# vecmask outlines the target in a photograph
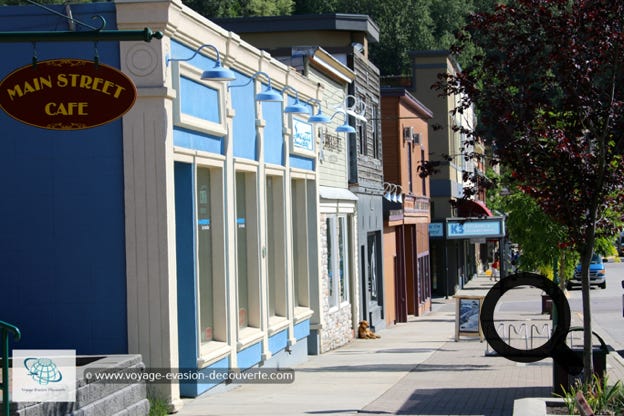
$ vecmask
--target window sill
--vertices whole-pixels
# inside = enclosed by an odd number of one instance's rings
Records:
[[[239,329],[237,347],[238,351],[239,351],[255,343],[260,341],[263,337],[263,333],[260,329],[252,327],[247,327],[242,329]]]
[[[297,323],[304,320],[309,319],[314,313],[314,311],[309,308],[305,307],[295,307],[294,312],[294,323]]]
[[[273,316],[269,318],[268,326],[269,325],[268,331],[268,335],[270,336],[283,330],[287,328],[290,322],[287,318],[279,316]]]
[[[224,342],[213,341],[200,346],[200,356],[197,360],[197,368],[203,368],[225,357],[231,353],[231,346]]]

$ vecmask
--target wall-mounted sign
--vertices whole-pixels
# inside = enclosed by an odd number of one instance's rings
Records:
[[[312,132],[312,124],[293,118],[293,130],[292,147],[294,151],[301,151],[314,152],[314,142]]]
[[[108,123],[122,116],[133,106],[137,93],[133,82],[122,72],[112,67],[90,61],[75,59],[57,59],[43,61],[17,69],[0,81],[0,107],[12,117],[24,123],[42,128],[56,130],[73,130],[90,128]]]
[[[428,227],[429,229],[429,236],[432,237],[443,237],[444,235],[443,223],[430,223]]]
[[[447,219],[446,226],[446,239],[492,238],[500,238],[505,235],[504,226],[504,222],[502,218],[493,217],[481,220],[457,220]]]

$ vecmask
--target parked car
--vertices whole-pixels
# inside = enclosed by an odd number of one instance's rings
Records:
[[[590,286],[596,285],[603,289],[607,288],[606,287],[606,275],[605,266],[601,255],[594,253],[591,260],[590,267]],[[575,271],[573,276],[567,283],[567,288],[570,289],[574,286],[579,286],[582,284],[581,277],[581,264],[576,264]]]
[[[618,254],[620,257],[624,256],[624,232],[620,233],[616,241],[616,247]]]

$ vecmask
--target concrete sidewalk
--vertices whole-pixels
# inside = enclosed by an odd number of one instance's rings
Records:
[[[331,352],[317,356],[311,356],[309,360],[295,368],[295,381],[291,384],[257,384],[231,385],[192,399],[184,399],[184,406],[178,414],[182,416],[237,415],[338,415],[359,414],[454,415],[513,415],[514,400],[530,397],[550,397],[553,377],[553,364],[551,359],[526,364],[513,362],[504,358],[486,353],[487,344],[476,337],[462,337],[455,342],[455,299],[434,299],[433,311],[423,317],[411,317],[408,322],[380,331],[381,338],[374,340],[355,339],[347,345]],[[533,288],[512,290],[498,302],[496,319],[505,314],[514,319],[521,315],[525,320],[527,305],[533,305],[532,309],[541,308],[541,299]],[[458,295],[485,295],[493,283],[484,275],[470,281]],[[613,353],[608,355],[609,380],[621,379],[624,372],[622,360]],[[531,318],[540,323],[547,317],[535,312]]]

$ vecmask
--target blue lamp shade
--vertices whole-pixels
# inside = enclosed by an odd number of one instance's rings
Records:
[[[349,125],[345,122],[344,124],[336,128],[336,132],[352,133],[356,133],[356,132],[355,128]]]
[[[309,114],[309,111],[307,107],[299,102],[297,99],[294,103],[289,105],[285,107],[284,111],[285,113],[298,114]]]
[[[331,120],[330,119],[329,117],[321,113],[320,108],[316,115],[315,114],[309,117],[308,122],[311,123],[327,123]]]
[[[271,87],[267,86],[264,90],[256,95],[256,100],[259,101],[282,102],[283,98],[281,94],[271,88]]]
[[[214,67],[203,72],[201,76],[201,80],[226,81],[231,81],[237,78],[232,70],[224,68],[222,65],[219,50],[214,45],[208,44],[204,44],[195,50],[193,55],[188,58],[168,58],[166,61],[167,66],[171,62],[191,61],[203,48],[210,48],[216,53],[216,61]]]
[[[221,65],[220,61],[217,61],[214,67],[210,69],[204,71],[201,76],[202,80],[227,81],[231,81],[236,79],[236,75],[232,70],[225,68]]]

